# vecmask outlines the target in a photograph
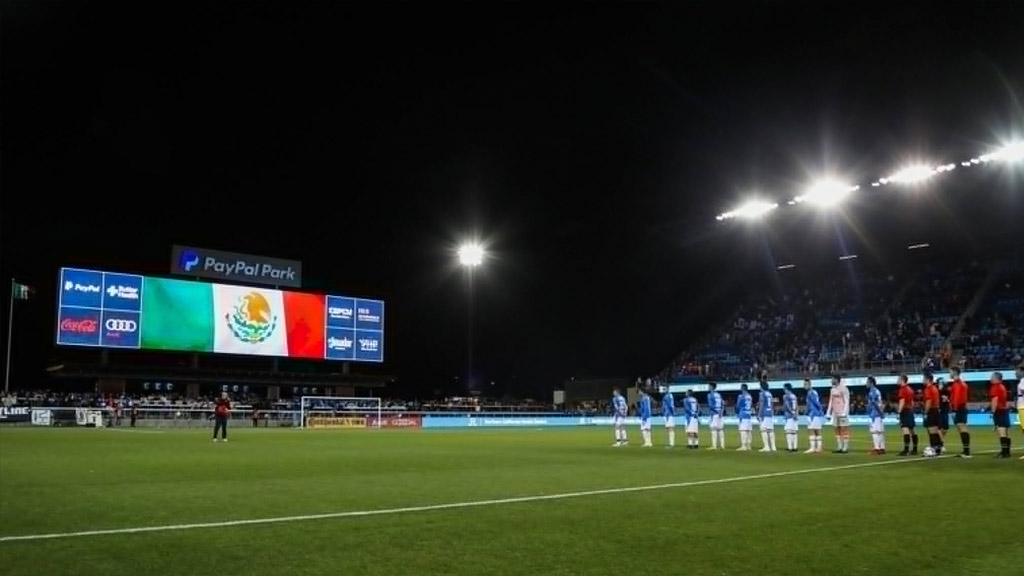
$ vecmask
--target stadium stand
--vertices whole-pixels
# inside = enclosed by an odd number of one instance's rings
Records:
[[[954,267],[928,266],[902,271],[903,277],[884,273],[865,273],[817,280],[780,278],[780,284],[769,294],[754,294],[726,321],[712,330],[661,373],[658,379],[678,383],[716,381],[754,380],[765,372],[774,377],[821,376],[836,372],[851,374],[872,374],[947,368],[954,363],[968,367],[995,367],[1020,363],[1024,348],[1024,267],[1018,259],[987,264],[976,262]]]

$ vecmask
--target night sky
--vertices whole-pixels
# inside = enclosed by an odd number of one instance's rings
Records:
[[[864,185],[910,161],[960,162],[1024,133],[1024,9],[1019,3],[883,4],[686,2],[684,6],[570,4],[338,5],[326,2],[149,3],[22,1],[3,3],[0,66],[2,118],[2,274],[37,287],[36,299],[18,305],[15,326],[15,376],[22,382],[40,378],[46,361],[63,358],[53,347],[55,281],[60,265],[166,275],[173,243],[302,260],[306,289],[387,300],[386,365],[376,372],[396,375],[405,394],[436,389],[466,373],[467,289],[453,251],[463,239],[480,238],[490,255],[473,280],[475,380],[500,392],[545,396],[566,377],[651,375],[735,306],[742,291],[772,289],[776,263],[796,263],[807,279],[839,273],[838,254],[859,252],[858,266],[900,268],[907,242],[931,242],[934,262],[954,264],[1022,243],[1019,223],[1024,207],[1020,172],[988,167],[955,174],[911,191],[867,191],[830,216],[787,207],[762,226],[713,220],[755,191],[783,203],[824,173]]]

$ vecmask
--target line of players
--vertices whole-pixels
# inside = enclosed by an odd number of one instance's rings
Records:
[[[945,453],[945,437],[951,411],[961,439],[961,458],[971,458],[970,434],[967,424],[968,386],[961,378],[959,369],[953,368],[949,396],[943,397],[933,374],[924,374],[924,426],[928,432],[929,444],[923,456],[932,457]],[[834,375],[826,409],[808,379],[804,379],[805,401],[809,447],[804,453],[819,453],[823,451],[822,426],[826,418],[830,420],[836,436],[835,454],[847,454],[850,448],[850,392],[839,375]],[[760,452],[776,452],[774,399],[767,381],[761,383],[757,406],[745,383],[736,399],[736,413],[740,438],[739,451],[752,451],[753,423],[757,420],[762,442]],[[1009,434],[1010,421],[1006,387],[1000,372],[991,375],[989,390],[990,405],[1000,444],[999,458],[1009,458],[1011,445]],[[899,421],[903,436],[903,448],[899,456],[918,455],[919,445],[914,412],[915,393],[906,374],[899,377]],[[869,429],[872,439],[872,454],[886,454],[884,400],[874,377],[867,377],[867,410],[870,420]],[[791,384],[785,383],[782,404],[787,453],[799,452],[799,402]],[[708,397],[710,450],[726,449],[724,426],[724,401],[715,383],[710,383]],[[682,408],[688,449],[698,449],[700,406],[692,391],[687,391]],[[628,404],[618,388],[613,392],[615,447],[629,444],[625,423]],[[638,413],[644,448],[653,446],[651,430],[652,398],[642,389],[638,401]],[[669,448],[675,447],[676,408],[673,395],[666,391],[661,401]],[[1024,365],[1016,370],[1018,382],[1018,409],[1021,415],[1021,428],[1024,433]]]

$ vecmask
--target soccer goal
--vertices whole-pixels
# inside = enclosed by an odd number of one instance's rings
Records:
[[[364,428],[380,428],[382,419],[382,406],[381,399],[376,397],[344,397],[322,396],[302,396],[300,399],[299,428],[334,428],[341,429]]]

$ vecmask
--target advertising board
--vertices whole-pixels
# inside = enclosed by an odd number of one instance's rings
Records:
[[[536,414],[532,415],[480,415],[475,413],[462,415],[424,416],[422,422],[422,428],[502,428],[531,427],[535,428],[581,426],[612,426],[614,420],[609,416],[569,416]],[[992,418],[991,414],[968,414],[968,424],[974,426],[992,426]],[[867,416],[851,416],[850,426],[866,426],[871,422]],[[898,426],[898,418],[893,414],[883,419],[887,427],[894,428]],[[734,417],[726,417],[722,420],[727,427],[736,427],[739,421]],[[624,422],[628,426],[639,426],[639,420],[635,417],[627,417]],[[664,417],[652,417],[651,422],[652,426],[664,426]],[[1013,414],[1011,418],[1011,426],[1019,426],[1017,415]],[[707,417],[701,417],[699,422],[703,428],[709,424]],[[780,427],[784,424],[784,417],[775,417],[776,425]],[[802,428],[807,426],[807,417],[800,417],[799,423]],[[923,417],[917,416],[917,425],[922,425]],[[677,417],[677,423],[681,423],[682,419]],[[830,422],[826,421],[825,426],[831,426]]]
[[[217,353],[379,363],[383,361],[384,328],[384,303],[376,300],[152,277],[69,268],[60,271],[56,340],[57,345]]]
[[[340,428],[344,429],[357,428],[366,428],[368,424],[368,419],[364,417],[340,417],[318,416],[309,416],[306,420],[306,428]]]
[[[391,414],[380,417],[372,416],[367,420],[367,427],[372,428],[418,428],[422,427],[422,417],[417,415]]]

